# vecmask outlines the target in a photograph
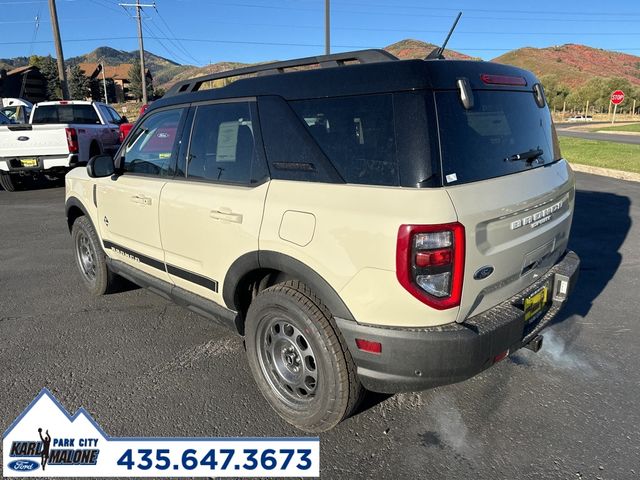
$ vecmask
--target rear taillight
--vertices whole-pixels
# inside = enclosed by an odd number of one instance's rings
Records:
[[[78,153],[79,149],[77,132],[75,128],[65,128],[69,153]]]
[[[440,310],[454,307],[460,304],[463,280],[465,252],[465,233],[464,226],[459,223],[436,225],[402,225],[398,232],[396,258],[396,269],[397,277],[402,286],[415,297],[427,305]]]

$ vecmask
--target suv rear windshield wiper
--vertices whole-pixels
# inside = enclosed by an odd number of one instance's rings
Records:
[[[523,160],[527,162],[531,162],[536,159],[542,156],[544,153],[542,149],[536,148],[538,149],[533,149],[526,152],[521,153],[512,155],[509,157],[505,158],[505,161],[510,161],[510,162]]]

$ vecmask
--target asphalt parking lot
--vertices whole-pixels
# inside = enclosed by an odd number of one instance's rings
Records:
[[[582,258],[581,275],[576,291],[558,320],[546,333],[542,352],[520,351],[477,377],[462,383],[419,393],[371,397],[361,412],[321,437],[321,472],[324,479],[472,478],[489,479],[628,479],[640,477],[640,347],[640,184],[578,173],[578,191],[571,246]],[[71,412],[83,405],[110,436],[291,436],[302,435],[277,417],[257,391],[246,362],[241,340],[212,323],[140,288],[96,299],[85,293],[75,266],[63,210],[64,189],[55,188],[9,194],[0,190],[0,430],[4,431],[43,387],[48,387]]]

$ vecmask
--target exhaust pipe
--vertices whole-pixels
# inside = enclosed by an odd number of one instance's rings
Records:
[[[529,343],[525,345],[525,349],[526,348],[536,353],[542,348],[543,341],[543,337],[542,335],[538,335],[532,339]]]

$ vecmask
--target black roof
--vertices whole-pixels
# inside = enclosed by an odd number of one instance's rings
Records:
[[[491,62],[464,60],[399,60],[384,51],[386,58],[380,57],[371,63],[351,64],[336,62],[332,65],[321,65],[325,67],[308,70],[284,71],[276,66],[283,64],[294,65],[296,61],[281,62],[260,66],[258,76],[239,79],[224,87],[181,93],[179,88],[192,88],[212,79],[242,75],[243,68],[179,83],[170,90],[165,97],[151,104],[153,109],[171,105],[211,100],[268,95],[277,95],[289,100],[429,89],[455,89],[457,79],[466,77],[473,89],[484,89],[531,90],[537,79],[531,72],[511,66]],[[487,85],[480,79],[483,74],[525,77],[526,87],[513,86]],[[357,56],[360,52],[350,52],[341,56]],[[316,57],[321,60],[330,57]]]

